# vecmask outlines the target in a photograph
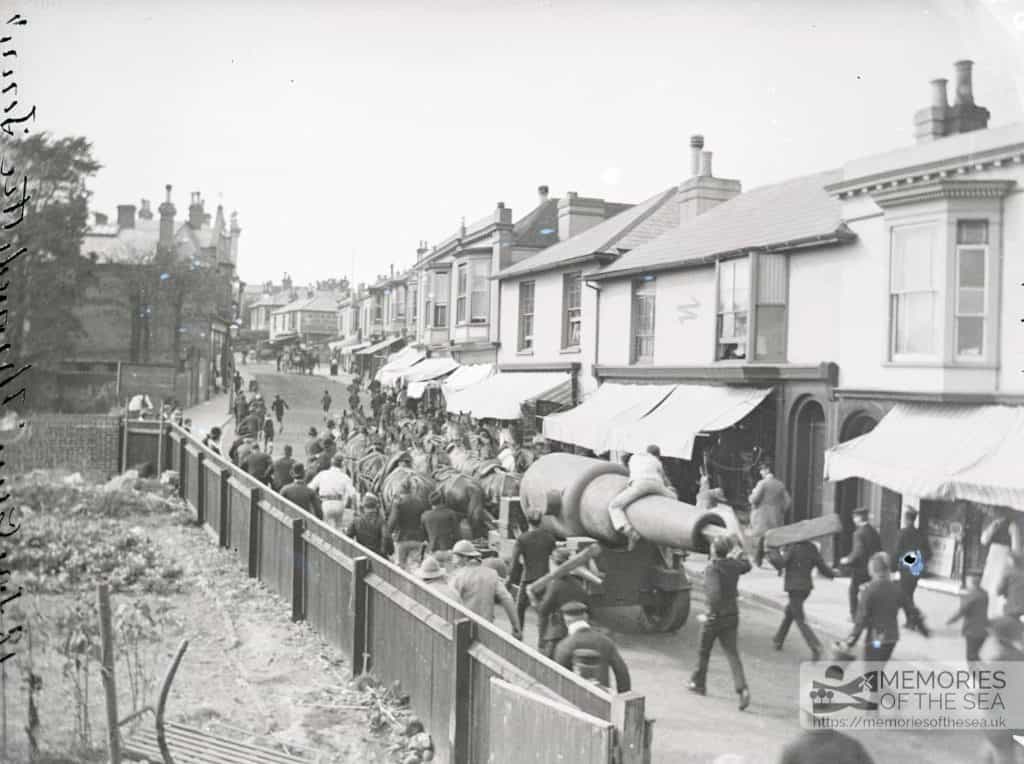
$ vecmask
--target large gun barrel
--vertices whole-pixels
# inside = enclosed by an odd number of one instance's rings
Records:
[[[542,524],[560,537],[587,536],[611,543],[621,540],[611,524],[607,509],[613,498],[624,489],[628,480],[628,470],[621,465],[603,460],[562,453],[544,455],[532,464],[523,477],[519,491],[524,510],[544,513]],[[697,552],[707,552],[710,537],[725,526],[724,520],[715,513],[701,510],[692,505],[659,495],[648,495],[632,502],[625,510],[628,518],[642,538],[656,544]]]

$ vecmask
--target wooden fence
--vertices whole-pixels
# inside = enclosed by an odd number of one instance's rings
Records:
[[[350,660],[354,676],[369,671],[388,685],[397,680],[433,738],[438,761],[456,764],[508,761],[558,761],[571,764],[606,760],[594,755],[605,735],[611,740],[607,763],[642,764],[650,761],[650,723],[645,718],[645,697],[633,692],[614,695],[572,673],[458,604],[423,586],[419,580],[313,517],[193,439],[189,433],[169,423],[128,421],[125,465],[147,461],[180,474],[180,491],[198,521],[220,545],[235,552],[241,565],[291,606],[293,620],[304,620]],[[510,722],[521,728],[519,752],[510,752],[500,732]],[[509,685],[521,695],[510,718]],[[590,721],[590,737],[579,732]]]

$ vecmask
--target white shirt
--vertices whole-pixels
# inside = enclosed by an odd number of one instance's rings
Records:
[[[570,636],[579,631],[590,628],[589,622],[585,620],[578,620],[567,625],[567,630]]]
[[[152,404],[147,396],[143,394],[138,394],[132,397],[128,405],[128,410],[132,412],[142,411],[143,409],[152,409]]]
[[[317,474],[309,483],[309,487],[317,492],[321,498],[328,497],[340,497],[340,500],[345,501],[355,496],[355,488],[352,480],[341,468],[332,466],[328,469]]]
[[[652,480],[660,483],[664,483],[664,475],[660,461],[654,456],[646,452],[634,453],[629,462],[630,481],[641,480]]]

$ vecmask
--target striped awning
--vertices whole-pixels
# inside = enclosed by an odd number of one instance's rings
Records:
[[[773,388],[757,388],[680,384],[658,406],[636,421],[629,423],[618,423],[610,429],[602,449],[634,453],[643,451],[648,445],[657,444],[663,455],[688,460],[692,458],[694,441],[699,434],[727,429],[741,420],[756,408]]]
[[[565,443],[575,444],[599,453],[604,451],[608,433],[616,426],[637,421],[661,403],[675,387],[674,385],[633,385],[614,383],[605,383],[585,402],[569,411],[545,416],[543,423],[543,434],[547,438]]]
[[[401,337],[392,337],[380,341],[362,350],[358,351],[357,355],[368,356],[373,355],[385,349],[390,347],[403,340]]]
[[[365,348],[369,347],[370,343],[368,342],[360,342],[352,345],[342,346],[340,353],[343,355],[347,355],[352,354]]]
[[[1024,509],[1024,478],[1020,474],[1021,448],[1024,443],[1024,409],[1020,407],[992,405],[922,404],[895,405],[871,432],[836,446],[826,452],[825,478],[834,482],[852,478],[863,478],[897,492],[925,499],[975,501]]]
[[[554,389],[570,381],[570,375],[565,372],[505,372],[491,376],[476,384],[446,396],[448,413],[467,413],[478,419],[516,420],[521,417],[521,407],[524,402],[532,400],[546,400],[549,393],[554,394]]]

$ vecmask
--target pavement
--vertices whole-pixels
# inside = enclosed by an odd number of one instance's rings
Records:
[[[960,632],[960,622],[946,627],[945,622],[959,606],[957,597],[948,593],[919,586],[915,594],[915,603],[923,613],[932,634],[929,639],[907,629],[901,629],[901,638],[896,653],[896,659],[949,661],[964,659],[964,642]],[[852,625],[849,615],[848,595],[849,577],[830,579],[815,575],[814,590],[804,606],[807,622],[825,643],[833,639],[845,638],[849,635]],[[741,577],[739,583],[740,601],[778,613],[780,620],[788,600],[783,588],[783,579],[766,560],[762,566]],[[695,586],[702,585],[707,556],[692,553],[684,563],[688,574]],[[787,638],[787,647],[802,645],[802,638],[793,628]]]

